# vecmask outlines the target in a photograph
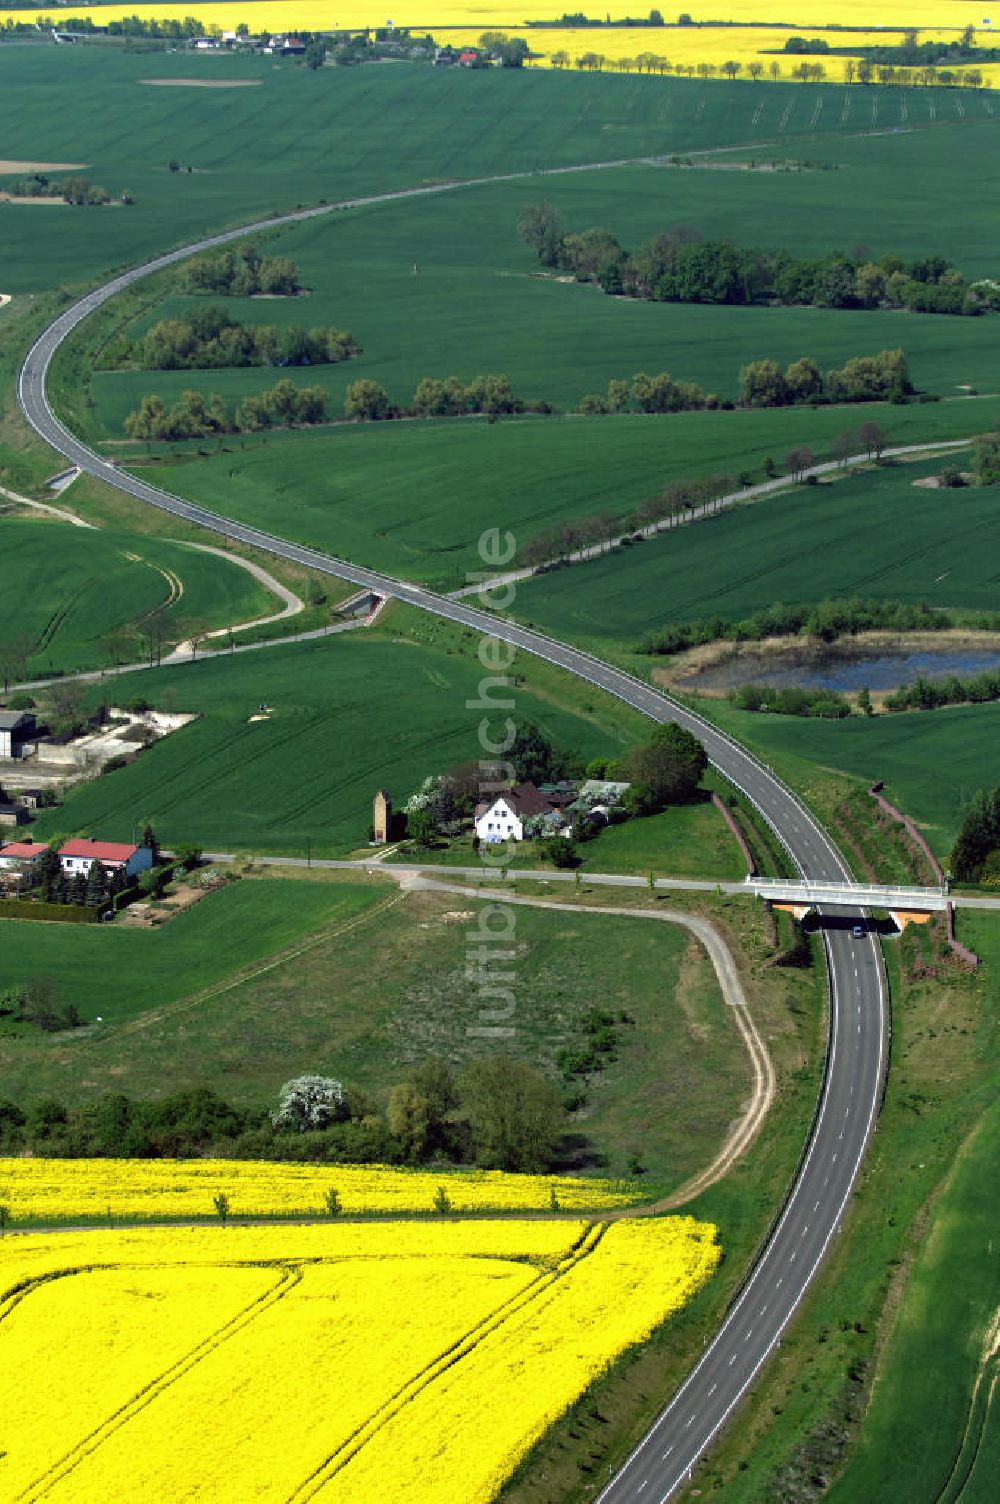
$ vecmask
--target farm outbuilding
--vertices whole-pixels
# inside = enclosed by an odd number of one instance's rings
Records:
[[[36,717],[31,712],[0,711],[0,759],[20,759],[27,755],[29,747],[37,740]]]

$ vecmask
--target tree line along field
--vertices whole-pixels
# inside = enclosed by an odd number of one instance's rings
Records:
[[[911,157],[899,164],[899,187],[876,198],[874,174],[855,159],[833,171],[750,171],[748,162],[700,168],[636,167],[475,188],[415,202],[388,203],[352,210],[287,230],[268,244],[299,264],[308,299],[225,300],[225,311],[241,322],[349,326],[364,353],[347,363],[288,372],[298,384],[320,384],[330,395],[330,416],[341,415],[346,387],[361,376],[377,380],[397,404],[407,403],[422,376],[454,374],[466,382],[484,371],[505,372],[520,396],[572,407],[590,392],[604,392],[609,378],[665,369],[727,399],[737,396],[739,369],[746,360],[771,355],[785,364],[808,353],[826,370],[858,354],[904,345],[916,386],[946,394],[966,383],[989,391],[996,387],[993,320],[879,311],[634,303],[542,272],[534,253],[517,239],[517,221],[526,204],[550,199],[567,231],[603,226],[631,248],[680,223],[746,245],[817,257],[865,243],[873,256],[926,254],[929,235],[914,213],[918,149],[910,146]],[[94,413],[85,415],[92,432],[121,438],[123,420],[148,392],[173,402],[186,386],[217,391],[230,402],[274,384],[272,368],[220,371],[101,371],[93,378]],[[970,162],[959,171],[951,223],[942,216],[933,244],[971,277],[995,270],[987,220],[976,207],[966,211],[972,188]],[[161,318],[181,317],[199,302],[167,293],[123,329],[133,339]],[[923,168],[934,184],[945,165],[935,160]],[[880,142],[867,142],[885,172]]]
[[[108,663],[114,655],[124,660],[141,658],[155,617],[158,640],[179,640],[186,632],[239,623],[268,613],[276,599],[239,565],[169,540],[95,528],[80,528],[61,522],[4,518],[0,520],[0,545],[4,561],[4,587],[0,595],[0,639],[6,658],[17,657],[15,677],[45,676]]]
[[[557,636],[631,649],[658,627],[717,616],[735,621],[774,603],[802,604],[856,596],[989,612],[996,608],[996,548],[1000,541],[1000,521],[992,488],[937,489],[914,484],[956,460],[951,456],[901,463],[825,478],[820,485],[795,487],[591,561],[520,583],[515,612]],[[942,410],[923,408],[920,415]],[[656,658],[642,660],[655,668]]]
[[[431,181],[753,142],[757,106],[789,92],[782,84],[746,87],[685,80],[435,69],[417,64],[311,71],[265,58],[197,57],[181,53],[131,54],[99,46],[55,49],[49,43],[0,48],[0,128],[8,161],[64,163],[71,158],[113,194],[128,188],[135,201],[130,207],[87,210],[74,215],[74,236],[54,235],[51,218],[71,211],[16,205],[4,207],[5,291],[20,292],[80,282],[213,229],[276,209]],[[190,77],[194,66],[199,80],[247,80],[254,86],[228,90],[149,87],[141,79]],[[813,133],[812,110],[799,109],[787,121],[781,140]],[[837,135],[845,90],[830,88],[824,119]],[[972,114],[953,122],[959,135],[974,134]],[[179,174],[166,171],[171,159],[182,165]]]
[[[572,524],[604,513],[621,520],[674,480],[756,471],[769,455],[780,465],[787,451],[805,442],[824,456],[838,434],[874,416],[898,444],[966,435],[990,427],[1000,410],[1000,402],[985,398],[916,406],[859,406],[644,415],[528,417],[492,423],[467,419],[349,425],[336,429],[227,438],[205,455],[206,444],[179,446],[154,466],[135,466],[145,478],[225,514],[371,567],[448,590],[466,583],[468,571],[481,568],[477,543],[485,527],[510,528],[522,553],[533,540],[559,523]],[[647,557],[636,552],[526,586],[518,608],[531,617],[538,602],[575,596],[582,580],[590,634],[631,635],[632,622],[655,617],[660,596],[633,592],[626,582]],[[627,613],[623,620],[600,608],[604,569],[621,582]],[[696,530],[690,545],[698,554],[705,534]],[[655,558],[668,545],[647,545]],[[756,508],[747,527],[759,521]]]
[[[192,842],[214,851],[246,850],[292,854],[338,855],[367,843],[373,794],[385,785],[400,806],[428,775],[480,754],[478,728],[482,712],[466,709],[466,700],[476,701],[482,671],[472,646],[419,619],[409,635],[393,639],[387,631],[363,632],[229,658],[223,653],[193,664],[138,673],[116,680],[116,694],[126,701],[139,694],[157,703],[169,691],[179,711],[198,713],[198,720],[156,744],[129,766],[71,790],[62,806],[39,819],[37,834],[84,831],[99,838],[123,839],[136,821],[152,820],[164,845]],[[597,692],[582,698],[558,676],[527,663],[518,663],[527,680],[516,692],[517,716],[540,725],[555,745],[589,758],[616,754],[635,734],[638,716],[625,715]],[[392,620],[406,624],[409,616],[397,608]]]

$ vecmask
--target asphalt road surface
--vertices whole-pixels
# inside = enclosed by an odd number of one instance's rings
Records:
[[[875,937],[853,938],[849,928],[837,928],[825,934],[830,980],[830,1028],[827,1066],[816,1118],[795,1182],[759,1260],[720,1329],[673,1400],[599,1497],[604,1504],[666,1500],[683,1486],[732,1411],[747,1392],[801,1301],[838,1229],[876,1122],[887,1061],[887,988]],[[206,239],[129,271],[70,306],[44,331],[26,357],[18,378],[19,403],[34,429],[69,462],[139,500],[190,523],[454,621],[562,667],[659,722],[676,721],[699,735],[713,764],[750,798],[786,847],[804,878],[826,881],[850,880],[850,872],[832,842],[801,802],[751,754],[703,720],[638,679],[590,655],[491,612],[376,573],[228,519],[120,471],[73,436],[53,414],[44,391],[48,367],[57,347],[88,314],[121,290],[164,266],[269,226],[332,212],[329,207],[272,219]],[[410,196],[406,191],[351,203]]]

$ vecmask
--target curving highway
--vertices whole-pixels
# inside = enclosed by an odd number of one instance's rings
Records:
[[[797,1309],[839,1227],[876,1122],[887,1062],[888,994],[877,943],[873,936],[853,937],[848,927],[825,935],[830,981],[829,1044],[824,1081],[813,1127],[791,1191],[755,1266],[720,1329],[672,1401],[600,1495],[601,1504],[656,1504],[682,1488],[725,1421],[747,1392]],[[243,525],[123,473],[76,438],[53,413],[46,396],[46,378],[53,354],[84,318],[122,290],[166,266],[249,233],[359,205],[464,187],[457,183],[403,191],[275,217],[199,241],[130,270],[71,305],[42,333],[25,359],[18,378],[18,400],[29,423],[65,460],[146,504],[249,546],[340,578],[498,638],[577,675],[658,722],[676,721],[699,735],[713,764],[751,799],[791,855],[802,877],[817,882],[850,882],[851,874],[836,847],[800,800],[749,752],[705,721],[640,680],[580,650],[491,613]]]

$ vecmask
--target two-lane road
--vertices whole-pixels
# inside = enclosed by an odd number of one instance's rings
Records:
[[[876,940],[836,929],[826,940],[830,982],[830,1030],[827,1069],[813,1130],[789,1197],[757,1264],[730,1313],[686,1383],[600,1497],[606,1504],[663,1501],[679,1488],[744,1394],[797,1308],[839,1226],[875,1123],[886,1066],[887,990]],[[39,338],[25,359],[18,381],[18,398],[29,423],[67,460],[144,503],[222,535],[492,635],[578,675],[656,721],[676,720],[700,736],[713,764],[750,798],[786,847],[803,877],[823,881],[849,880],[849,871],[835,846],[800,800],[752,755],[708,723],[639,680],[571,646],[493,614],[232,521],[120,471],[73,436],[54,415],[46,397],[46,377],[53,354],[81,320],[116,293],[164,266],[269,225],[332,212],[330,208],[302,212],[209,238],[127,272],[65,310]]]

